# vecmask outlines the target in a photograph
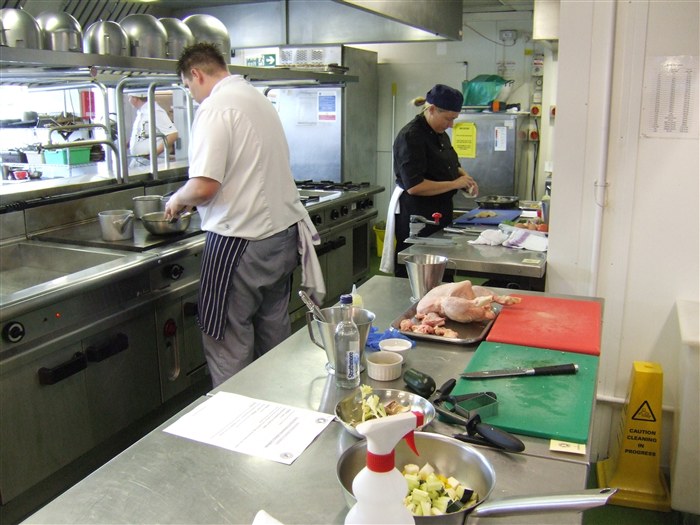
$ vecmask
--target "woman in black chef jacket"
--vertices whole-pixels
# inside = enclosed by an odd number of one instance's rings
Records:
[[[396,264],[396,254],[410,246],[404,241],[409,235],[409,220],[411,215],[419,215],[431,221],[435,212],[442,214],[439,225],[425,225],[419,235],[426,237],[452,223],[453,205],[452,199],[457,190],[463,189],[472,195],[478,194],[478,185],[459,164],[458,156],[445,131],[450,128],[458,117],[462,107],[463,97],[460,91],[445,85],[437,84],[425,96],[414,99],[413,104],[422,107],[421,112],[398,133],[393,146],[394,168],[397,186],[389,210],[390,214],[395,212],[395,233],[397,244],[393,257],[394,275],[406,277],[405,266]]]

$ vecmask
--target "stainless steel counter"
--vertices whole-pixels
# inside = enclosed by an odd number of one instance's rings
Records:
[[[162,431],[180,415],[164,424],[29,518],[26,523],[250,523],[259,509],[263,509],[284,523],[342,523],[347,510],[335,473],[337,460],[344,449],[357,441],[336,422],[331,423],[292,465],[287,466],[181,438]],[[289,405],[332,413],[335,403],[349,392],[336,389],[333,380],[325,371],[326,354],[310,341],[305,327],[280,345],[216,389]],[[585,487],[588,468],[586,463],[546,451],[547,440],[524,438],[527,453],[511,454],[479,447],[494,466],[497,477],[492,499],[515,495],[540,494],[579,490]],[[366,306],[376,314],[375,326],[382,331],[409,306],[410,289],[407,280],[377,276],[359,288]],[[421,341],[408,355],[408,365],[432,375],[438,384],[462,371],[473,354],[475,347],[461,347]],[[504,518],[470,519],[468,523],[581,523],[581,513],[555,513]],[[371,380],[363,373],[362,381],[377,388],[404,387],[402,380],[384,383]],[[207,398],[201,398],[181,413],[188,412]],[[436,429],[439,424],[433,423],[428,429]]]
[[[537,252],[529,250],[507,248],[502,246],[474,245],[467,241],[477,239],[479,233],[455,233],[439,232],[429,237],[427,243],[430,239],[449,240],[454,244],[444,245],[414,244],[398,254],[398,260],[401,264],[407,256],[418,254],[433,254],[448,257],[452,263],[448,268],[455,268],[471,275],[498,276],[508,276],[539,280],[544,277],[546,270],[546,252]],[[536,289],[543,290],[542,286]]]

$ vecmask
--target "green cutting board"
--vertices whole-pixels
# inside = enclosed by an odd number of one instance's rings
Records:
[[[454,395],[487,391],[496,392],[498,415],[484,417],[485,422],[513,433],[586,444],[596,388],[599,357],[595,356],[532,347],[486,342],[480,344],[465,371],[468,372],[572,363],[578,364],[579,370],[575,375],[549,376],[532,376],[475,380],[459,379],[453,391]]]

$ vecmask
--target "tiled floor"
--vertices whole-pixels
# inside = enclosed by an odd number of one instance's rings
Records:
[[[606,506],[583,512],[583,525],[700,525],[700,516],[686,514],[678,512],[657,512],[614,505],[606,505]],[[386,275],[379,272],[379,258],[374,251],[371,256],[370,269],[371,275]],[[595,468],[591,467],[591,477],[588,484],[589,488],[595,488],[597,484],[595,473]],[[473,279],[474,284],[481,284],[483,279]]]

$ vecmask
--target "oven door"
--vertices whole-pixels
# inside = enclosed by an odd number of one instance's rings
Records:
[[[196,322],[197,292],[198,281],[195,286],[189,286],[185,289],[175,291],[159,299],[156,303],[156,329],[162,402],[164,402],[177,394],[186,390],[207,377],[207,369],[203,350],[201,332]]]
[[[158,362],[154,351],[155,339],[154,319],[150,305],[143,305],[114,314],[68,332],[48,334],[43,343],[34,345],[32,349],[0,362],[0,464],[0,490],[3,505],[78,458],[159,406]]]

